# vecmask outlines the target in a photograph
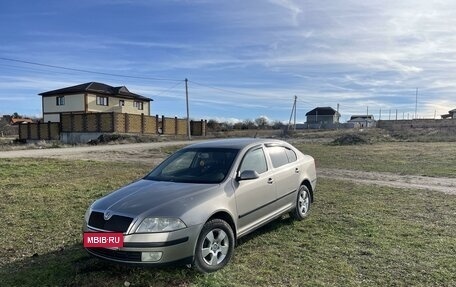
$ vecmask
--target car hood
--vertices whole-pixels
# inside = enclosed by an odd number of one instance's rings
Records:
[[[105,196],[94,202],[91,209],[101,211],[110,210],[115,213],[127,215],[134,217],[152,211],[160,211],[165,214],[154,214],[157,216],[179,216],[174,212],[184,213],[185,206],[184,202],[200,193],[204,193],[216,188],[219,184],[204,184],[182,183],[148,180],[140,180],[121,188]],[[175,204],[182,200],[182,204]]]

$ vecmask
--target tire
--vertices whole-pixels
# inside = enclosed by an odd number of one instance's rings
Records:
[[[226,222],[220,219],[214,219],[205,223],[198,238],[196,249],[195,251],[194,266],[197,270],[203,273],[207,273],[214,272],[224,267],[229,262],[233,255],[235,242],[234,239],[234,234],[230,225]]]
[[[310,210],[311,204],[311,198],[309,190],[305,185],[301,185],[298,191],[295,208],[291,213],[291,217],[297,220],[303,220],[308,214]]]

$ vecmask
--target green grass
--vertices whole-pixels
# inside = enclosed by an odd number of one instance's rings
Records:
[[[9,258],[19,258],[30,255],[55,250],[80,241],[81,223],[83,219],[84,211],[91,201],[124,184],[144,174],[147,168],[143,166],[82,161],[62,161],[39,159],[33,159],[27,160],[16,159],[12,160],[0,160],[0,207],[1,213],[6,215],[0,224],[3,236],[0,237],[1,255],[6,251]],[[36,238],[46,238],[48,235],[53,239],[49,241],[44,240],[36,240]]]
[[[317,163],[317,167],[336,168],[366,171],[391,172],[399,174],[418,175],[445,177],[456,177],[456,148],[455,143],[427,143],[405,142],[390,142],[386,143],[378,143],[370,145],[338,146],[323,144],[297,144],[296,146],[305,153],[313,156]]]
[[[85,210],[92,200],[144,174],[150,167],[134,164],[26,159],[0,160],[0,212],[3,216],[0,225],[2,232],[0,239],[0,285],[9,286],[123,286],[126,280],[133,286],[456,286],[456,215],[454,209],[456,197],[434,192],[396,189],[358,185],[342,181],[320,180],[311,215],[305,220],[299,223],[286,218],[274,222],[240,240],[232,262],[224,269],[214,274],[203,275],[184,267],[154,268],[136,268],[108,263],[89,256],[83,251],[81,243],[81,226]]]

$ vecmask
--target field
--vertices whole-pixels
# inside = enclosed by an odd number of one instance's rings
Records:
[[[310,217],[299,223],[285,217],[272,223],[240,240],[233,261],[224,269],[214,274],[202,275],[185,267],[151,268],[137,268],[112,264],[90,257],[84,252],[81,242],[81,227],[85,210],[92,200],[141,176],[153,166],[158,158],[166,156],[172,149],[147,151],[155,156],[150,162],[136,159],[141,155],[130,152],[124,157],[130,159],[121,161],[122,156],[116,153],[116,161],[85,160],[64,158],[46,159],[0,159],[0,212],[3,216],[0,225],[2,232],[0,239],[0,285],[11,286],[273,286],[456,286],[456,280],[456,196],[427,190],[402,189],[365,185],[325,178],[319,180],[317,196]],[[456,177],[456,150],[451,143],[384,143],[362,146],[331,146],[313,143],[296,144],[305,152],[314,155],[320,168],[337,168],[445,177]]]
[[[314,143],[307,143],[295,144],[299,149],[305,153],[312,155],[316,158],[317,166],[355,170],[382,172],[391,172],[399,174],[420,175],[438,177],[456,177],[456,144],[451,142],[426,143],[410,142],[389,142],[369,145],[337,146]]]

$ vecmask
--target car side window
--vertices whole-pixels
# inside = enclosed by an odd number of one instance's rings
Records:
[[[274,168],[277,168],[284,165],[289,163],[289,162],[285,148],[280,146],[273,146],[267,148],[269,154],[271,158],[272,164]]]
[[[286,150],[286,155],[287,153],[288,160],[290,163],[296,161],[297,159],[296,153],[292,150],[288,148],[284,149]]]
[[[267,171],[267,164],[264,152],[262,148],[257,148],[247,152],[247,153],[244,157],[239,170],[241,174],[244,170],[253,170],[255,171],[259,174],[263,173]]]

